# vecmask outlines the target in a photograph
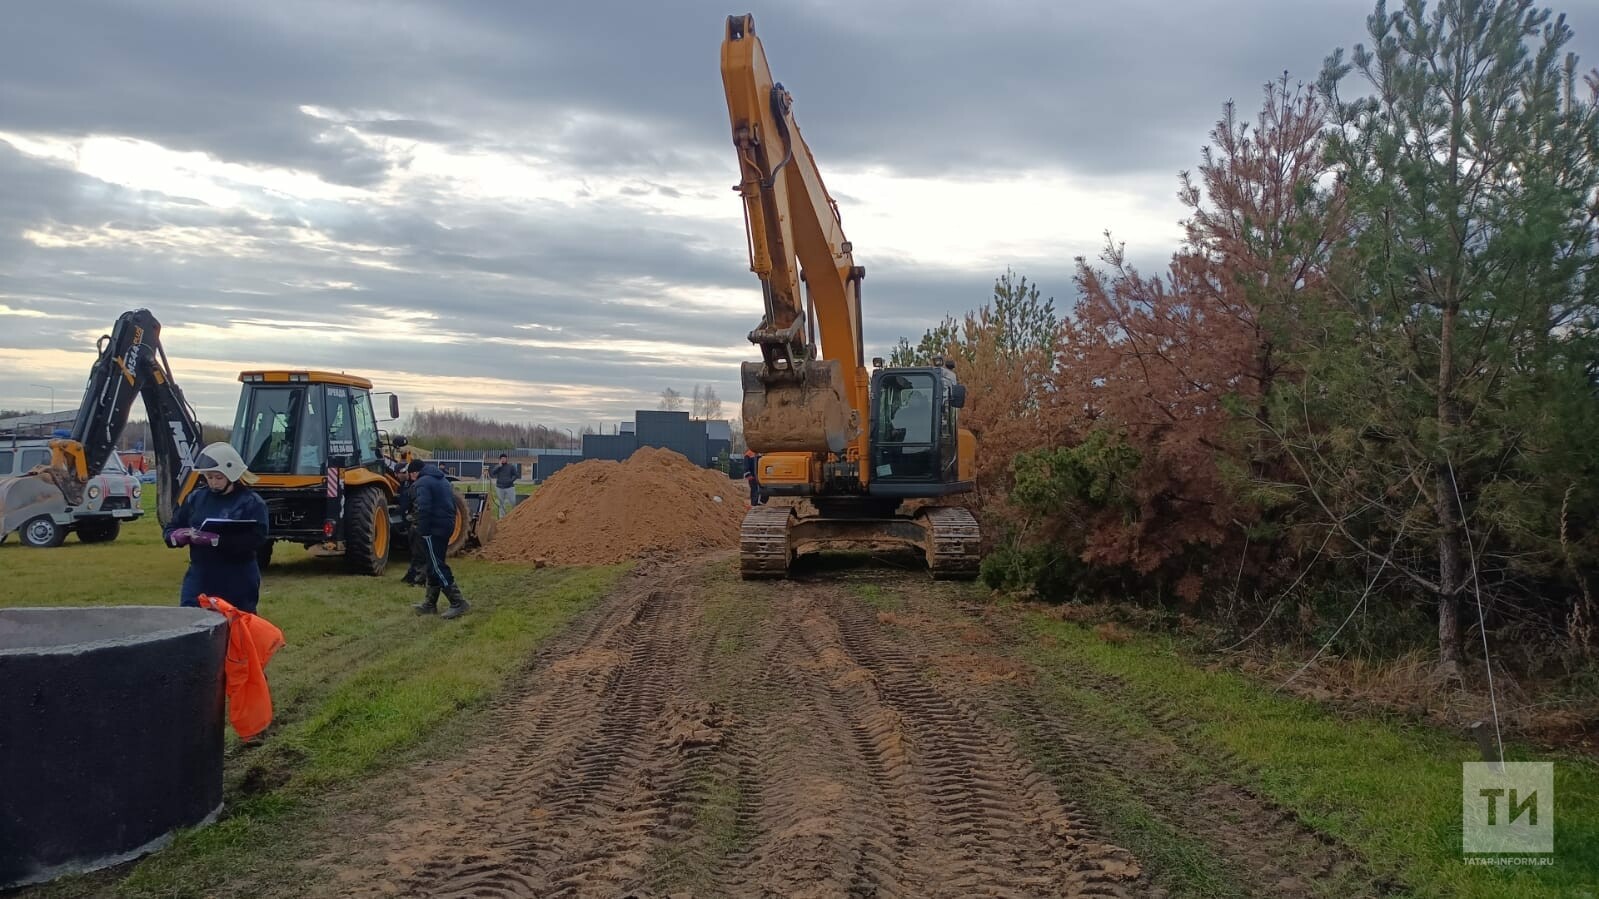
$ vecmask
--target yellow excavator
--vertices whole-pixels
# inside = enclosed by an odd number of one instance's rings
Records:
[[[938,500],[972,490],[976,439],[958,423],[965,396],[951,360],[924,367],[889,368],[875,358],[869,371],[864,360],[861,291],[864,268],[856,264],[838,212],[793,117],[791,94],[774,81],[750,15],[728,17],[721,52],[721,70],[738,164],[750,262],[763,290],[765,313],[749,340],[759,348],[763,360],[741,365],[743,436],[759,457],[758,479],[765,494],[806,499],[814,514],[795,505],[764,504],[753,507],[742,522],[741,571],[743,578],[784,577],[797,556],[837,548],[908,548],[921,551],[933,578],[966,579],[977,575],[981,537],[976,519],[965,509]]]

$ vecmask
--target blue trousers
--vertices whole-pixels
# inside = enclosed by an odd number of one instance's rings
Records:
[[[449,535],[424,535],[422,541],[427,558],[427,586],[452,587],[455,583],[452,572],[448,565],[446,555],[449,542]]]
[[[181,606],[198,607],[198,595],[203,593],[221,598],[240,610],[253,613],[257,611],[261,578],[259,568],[255,558],[247,561],[233,564],[200,566],[190,563],[182,583],[180,601]]]

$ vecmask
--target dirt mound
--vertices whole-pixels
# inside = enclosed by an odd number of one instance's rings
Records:
[[[606,564],[624,561],[644,552],[736,548],[746,503],[744,484],[716,471],[699,468],[678,452],[645,446],[625,461],[588,460],[565,467],[543,483],[533,495],[499,523],[494,540],[483,549],[482,558],[498,561],[543,561],[553,564]]]

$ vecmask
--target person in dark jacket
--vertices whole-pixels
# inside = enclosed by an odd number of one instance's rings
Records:
[[[414,493],[411,475],[403,465],[399,470],[400,488],[397,505],[402,520],[406,522],[406,534],[408,541],[409,565],[401,580],[406,584],[412,586],[426,586],[426,551],[422,541],[420,529],[415,526],[414,513]]]
[[[746,449],[744,456],[744,475],[749,487],[749,502],[752,507],[765,504],[761,493],[758,474],[758,464],[759,456],[752,450]]]
[[[502,453],[499,457],[499,463],[489,469],[488,475],[494,479],[498,510],[497,518],[502,518],[513,510],[516,504],[516,484],[520,474],[519,466],[509,462],[508,454]]]
[[[163,534],[170,547],[189,547],[190,563],[181,585],[180,604],[197,608],[200,593],[220,597],[244,612],[257,612],[261,579],[257,552],[269,537],[269,517],[265,501],[247,485],[255,481],[237,452],[228,443],[213,443],[202,450],[195,463],[202,479],[175,512]],[[214,530],[205,530],[205,523],[216,520],[230,521],[236,524],[213,524]]]
[[[453,488],[439,468],[416,459],[407,467],[412,479],[412,526],[421,533],[427,568],[427,592],[423,602],[413,607],[418,614],[432,614],[438,611],[437,602],[441,591],[449,598],[450,606],[440,617],[451,620],[465,613],[469,606],[447,563],[446,555],[450,537],[454,529],[457,510]]]

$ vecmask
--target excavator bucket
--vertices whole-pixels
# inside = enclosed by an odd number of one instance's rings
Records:
[[[835,360],[805,362],[799,377],[771,383],[762,379],[763,363],[745,362],[742,367],[744,439],[747,445],[758,453],[794,452],[841,453],[859,434],[859,414],[853,410],[844,393],[841,363]]]
[[[32,519],[41,515],[64,513],[66,508],[64,495],[51,479],[35,474],[29,474],[18,477],[0,478],[0,537],[10,534]]]

